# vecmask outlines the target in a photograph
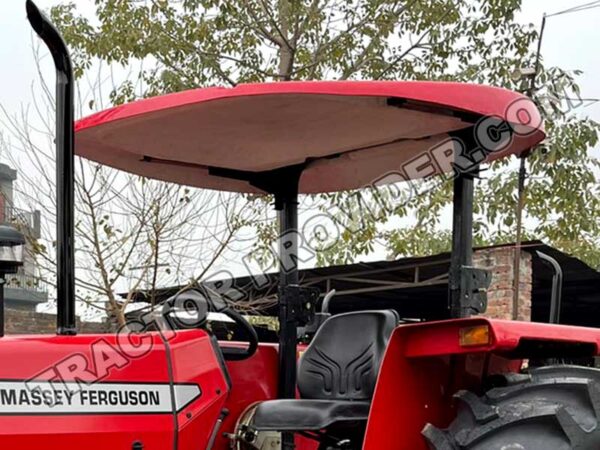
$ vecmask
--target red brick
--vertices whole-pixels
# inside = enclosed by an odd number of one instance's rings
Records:
[[[485,268],[492,272],[492,281],[488,293],[488,309],[484,316],[502,319],[511,319],[514,293],[513,268],[515,254],[513,249],[507,248],[478,250],[474,256],[474,266]],[[519,270],[519,303],[518,314],[519,320],[530,320],[531,312],[531,286],[532,278],[531,255],[526,252],[521,252],[521,258]]]

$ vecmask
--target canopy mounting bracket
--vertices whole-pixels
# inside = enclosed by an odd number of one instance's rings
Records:
[[[491,272],[485,269],[477,268],[469,266],[462,266],[460,271],[461,289],[463,297],[462,307],[475,314],[480,314],[485,312],[487,308],[487,290],[490,286],[492,277]]]
[[[287,166],[270,170],[257,172],[217,167],[209,167],[208,170],[210,175],[218,176],[237,180],[246,181],[253,186],[267,193],[274,195],[275,199],[275,209],[279,211],[283,210],[285,201],[297,201],[299,180],[303,170],[307,167],[307,161],[299,164]]]
[[[314,317],[315,313],[316,304],[320,296],[320,289],[313,287],[302,287],[296,284],[279,287],[279,294],[280,298],[286,298],[288,303],[286,322],[295,324],[295,326],[301,325],[305,325],[311,321]]]

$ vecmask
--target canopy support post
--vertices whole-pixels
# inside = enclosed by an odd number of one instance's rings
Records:
[[[291,174],[293,179],[281,180],[284,184],[285,188],[275,193],[275,208],[278,212],[279,226],[279,353],[279,366],[278,397],[284,399],[295,399],[297,373],[297,332],[298,322],[293,311],[293,300],[290,298],[292,294],[288,287],[298,285],[298,187],[301,170]],[[295,449],[294,435],[290,433],[282,433],[282,450],[291,450]]]
[[[473,314],[484,313],[487,307],[487,298],[486,291],[491,282],[491,273],[484,269],[473,267],[473,208],[474,178],[477,174],[478,169],[476,166],[474,171],[462,172],[454,179],[452,250],[449,275],[449,308],[451,318],[465,318]]]
[[[454,179],[453,194],[453,217],[451,262],[450,266],[449,281],[450,313],[452,318],[468,317],[471,313],[466,305],[467,295],[463,288],[462,277],[463,267],[468,267],[472,265],[473,248],[472,237],[473,215],[473,200],[474,182],[472,173],[461,173]]]
[[[278,292],[279,308],[279,374],[278,397],[284,399],[292,399],[296,397],[297,361],[297,331],[299,326],[308,324],[314,316],[315,307],[319,297],[319,290],[312,287],[300,287],[298,273],[299,251],[298,210],[298,198],[300,178],[307,162],[299,164],[262,172],[252,172],[219,168],[209,168],[209,174],[235,179],[248,181],[252,185],[275,196],[275,209],[278,213],[279,227],[279,288]],[[282,435],[282,450],[293,450],[295,446],[293,433],[285,432]]]
[[[279,315],[280,331],[279,342],[280,346],[279,357],[280,365],[279,398],[294,398],[296,383],[296,363],[297,323],[290,311],[289,293],[285,290],[289,285],[298,285],[298,269],[297,265],[298,253],[298,238],[297,234],[298,216],[297,210],[298,206],[297,192],[285,198],[276,200],[276,207],[279,217],[279,271],[279,290],[280,294],[279,303]]]

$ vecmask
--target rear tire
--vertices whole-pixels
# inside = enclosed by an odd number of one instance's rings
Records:
[[[455,396],[459,401],[457,417],[446,430],[441,430],[428,423],[423,432],[431,450],[600,450],[600,370],[586,367],[556,365],[534,369],[527,375],[510,374],[504,377],[502,387],[493,388],[481,397],[467,391],[461,391]]]

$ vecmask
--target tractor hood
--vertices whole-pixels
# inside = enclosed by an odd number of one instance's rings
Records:
[[[453,170],[452,164],[461,151],[455,144],[458,135],[467,140],[470,153],[480,147],[479,162],[487,162],[512,154],[520,154],[543,140],[544,134],[540,115],[532,101],[520,94],[503,89],[479,85],[444,82],[289,82],[241,85],[234,88],[207,88],[187,91],[141,100],[109,109],[79,120],[75,127],[75,153],[101,164],[148,177],[197,187],[237,192],[258,193],[264,192],[248,179],[254,176],[291,166],[303,166],[299,193],[320,193],[362,188],[370,185],[424,177]]]

